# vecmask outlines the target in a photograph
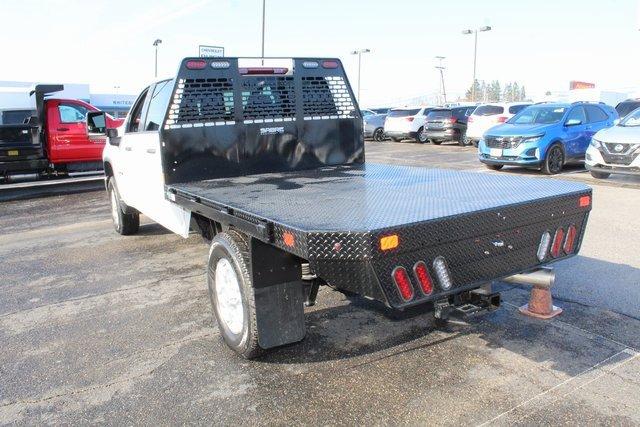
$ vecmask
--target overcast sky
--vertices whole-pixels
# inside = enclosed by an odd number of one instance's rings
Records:
[[[472,82],[473,36],[460,34],[463,29],[491,25],[494,30],[479,34],[478,55],[478,78],[486,80],[517,81],[525,85],[529,94],[568,89],[569,80],[593,81],[602,89],[619,89],[639,86],[640,60],[637,47],[640,43],[639,0],[596,1],[592,0],[485,0],[429,1],[267,0],[266,56],[339,56],[345,64],[355,91],[357,71],[356,58],[348,53],[355,48],[369,48],[372,52],[363,56],[361,106],[367,106],[439,91],[439,76],[434,68],[436,55],[445,56],[447,90],[452,94],[461,94]],[[91,84],[92,92],[112,92],[117,85],[120,93],[137,93],[154,78],[154,41],[157,37],[163,40],[159,50],[159,69],[162,76],[172,76],[183,57],[197,54],[198,44],[223,45],[228,56],[257,56],[260,52],[262,0],[40,0],[2,1],[0,8],[0,48],[2,52],[0,80],[83,83]]]

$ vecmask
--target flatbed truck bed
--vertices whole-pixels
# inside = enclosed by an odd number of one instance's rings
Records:
[[[278,247],[309,262],[312,271],[336,287],[379,300],[392,307],[401,308],[438,299],[450,294],[473,288],[486,281],[536,267],[541,263],[536,254],[543,233],[572,225],[576,228],[578,245],[589,206],[579,207],[580,196],[590,197],[591,190],[583,184],[549,179],[522,179],[516,176],[366,163],[307,170],[205,180],[168,185],[167,189],[178,204],[195,213],[231,224],[251,236]],[[417,291],[411,299],[402,298],[392,280],[392,270],[401,265],[410,270],[418,261],[425,261],[431,277],[437,277],[431,262],[438,256],[443,257],[453,278],[453,287],[424,295]],[[397,247],[382,251],[379,246],[379,240],[388,235],[398,236]],[[564,254],[545,261],[552,262],[572,254]],[[285,235],[293,236],[285,243]]]

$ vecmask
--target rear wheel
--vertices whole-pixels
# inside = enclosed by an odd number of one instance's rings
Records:
[[[139,229],[139,213],[135,212],[131,213],[125,213],[122,208],[122,204],[113,177],[108,182],[107,188],[110,201],[112,218],[115,230],[122,235],[131,235],[136,233]]]
[[[385,138],[384,129],[380,127],[381,128],[376,128],[373,133],[373,140],[377,142],[382,142]]]
[[[550,147],[548,151],[545,159],[542,166],[542,170],[544,174],[550,175],[557,174],[561,172],[563,167],[564,161],[564,153],[562,148],[560,144],[555,144]]]
[[[420,143],[424,143],[428,142],[428,135],[426,130],[424,127],[420,127],[416,135],[416,141]]]
[[[207,277],[209,295],[220,333],[226,345],[243,357],[249,359],[255,358],[263,352],[258,343],[258,333],[254,291],[249,270],[250,263],[248,242],[246,236],[234,231],[220,233],[215,236],[212,242],[209,254]]]
[[[502,169],[503,167],[503,165],[485,164],[485,165],[488,169],[498,171]]]
[[[468,145],[468,140],[466,136],[466,134],[462,133],[459,137],[458,142],[460,146],[464,146]]]
[[[604,172],[590,171],[591,176],[597,179],[605,179],[609,178],[611,174],[606,172]]]

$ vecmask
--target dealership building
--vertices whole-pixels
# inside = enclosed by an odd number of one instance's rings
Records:
[[[136,95],[123,94],[113,93],[109,94],[101,93],[92,93],[88,84],[63,83],[64,87],[63,91],[52,94],[52,98],[79,99],[89,103],[115,117],[124,117],[127,113],[135,100]],[[33,99],[29,94],[30,90],[38,83],[30,82],[0,81],[0,110],[15,109],[35,109],[35,104]]]

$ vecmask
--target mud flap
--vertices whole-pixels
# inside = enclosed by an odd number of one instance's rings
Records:
[[[303,284],[299,282],[288,282],[261,288],[255,288],[255,298],[258,335],[258,342],[261,348],[266,349],[303,340],[306,333],[304,317],[304,299]]]
[[[273,246],[251,238],[251,260],[252,278],[254,287],[255,305],[258,334],[258,342],[261,348],[266,349],[299,341],[303,339],[306,333],[304,318],[304,304],[305,300],[304,285],[301,279],[301,266],[298,258]]]

